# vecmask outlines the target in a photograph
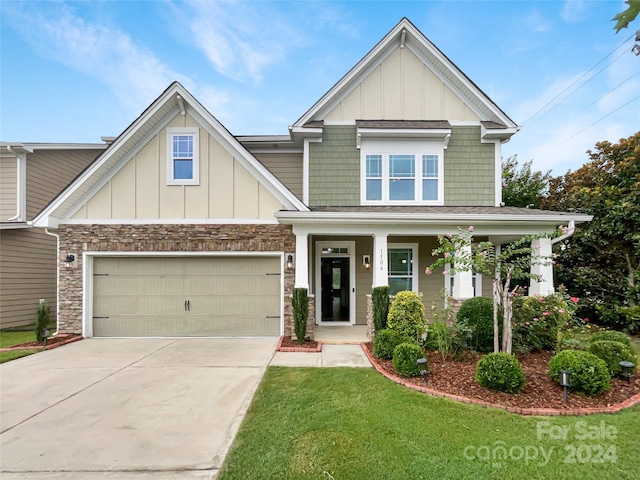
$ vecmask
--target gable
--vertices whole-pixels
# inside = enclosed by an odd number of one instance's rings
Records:
[[[234,154],[230,152],[189,113],[176,115],[134,155],[89,199],[72,215],[73,219],[123,220],[200,219],[273,220],[273,213],[283,207],[283,203],[261,185],[259,181],[241,164]],[[199,185],[171,185],[167,180],[167,129],[189,127],[199,130]]]
[[[480,116],[468,106],[451,84],[439,76],[409,48],[402,48],[398,44],[389,54],[377,62],[369,72],[352,85],[347,93],[336,101],[334,105],[322,119],[326,121],[347,121],[359,119],[411,120],[434,120],[445,119],[456,122],[480,121]]]

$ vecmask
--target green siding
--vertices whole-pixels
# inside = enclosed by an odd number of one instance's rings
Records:
[[[470,127],[453,127],[448,147],[445,151],[444,170],[445,206],[495,206],[495,144],[480,144],[480,127]]]
[[[356,126],[324,126],[322,142],[309,144],[309,206],[355,206],[360,204],[360,152],[356,147]]]

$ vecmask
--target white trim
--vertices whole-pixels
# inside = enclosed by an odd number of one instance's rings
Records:
[[[21,145],[33,151],[38,150],[86,150],[88,149],[105,150],[109,145],[105,143],[22,143]]]
[[[354,325],[356,317],[356,268],[355,241],[346,241],[337,240],[333,241],[315,241],[315,291],[316,305],[315,309],[316,317],[315,321],[317,325]],[[322,303],[321,266],[321,259],[331,257],[349,257],[349,269],[350,273],[349,284],[349,322],[322,322]],[[346,247],[350,250],[348,254],[322,254],[322,247]]]
[[[26,204],[26,192],[27,188],[26,183],[26,153],[15,153],[16,157],[16,215],[8,220],[13,221],[23,222],[27,221]]]
[[[106,251],[83,251],[83,269],[82,276],[83,280],[82,291],[82,334],[84,338],[89,338],[93,336],[93,262],[96,257],[171,257],[175,258],[188,257],[276,257],[280,258],[280,336],[284,335],[284,297],[285,275],[285,252],[278,251],[270,252],[180,252],[153,251],[138,252]]]
[[[136,219],[118,218],[116,219],[69,219],[59,222],[59,225],[90,225],[94,224],[99,225],[126,224],[138,225],[161,224],[201,224],[212,225],[216,224],[231,225],[254,225],[267,224],[274,225],[280,223],[275,219],[232,218],[168,218],[146,219]]]
[[[199,185],[200,158],[199,154],[200,148],[199,127],[168,127],[166,130],[166,185]],[[191,136],[193,147],[191,162],[192,160],[192,178],[188,179],[175,179],[173,148],[173,139],[177,136]],[[182,97],[178,96],[179,100]]]
[[[453,297],[452,292],[451,285],[451,281],[452,277],[449,271],[451,267],[451,264],[444,264],[444,283],[445,303],[446,305],[446,297]],[[472,271],[472,277],[475,281],[474,290],[474,297],[479,297],[483,296],[483,280],[482,282],[483,275]]]
[[[325,126],[351,126],[356,125],[356,120],[324,120],[323,122]]]
[[[388,257],[390,250],[399,249],[412,249],[412,276],[411,274],[412,282],[412,291],[418,293],[419,293],[419,243],[388,243],[387,248],[387,257]],[[388,278],[391,276],[390,271],[387,272]],[[389,264],[388,259],[387,262]]]
[[[502,161],[501,142],[497,139],[494,143],[495,161],[494,163],[495,167],[495,180],[494,190],[495,194],[494,198],[496,207],[502,206],[503,201],[502,198]]]

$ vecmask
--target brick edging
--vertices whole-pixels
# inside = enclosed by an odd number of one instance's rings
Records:
[[[322,342],[318,342],[316,348],[304,347],[282,347],[281,345],[284,339],[284,336],[280,336],[276,349],[276,351],[283,352],[298,352],[317,353],[321,352],[322,348]]]
[[[0,349],[3,352],[17,350],[47,350],[51,349],[81,340],[84,338],[78,335],[75,335],[61,342],[56,343],[48,344],[43,348],[42,346],[29,346],[23,347],[17,346],[1,348]]]
[[[393,381],[408,388],[428,394],[432,396],[446,398],[458,401],[464,403],[478,405],[487,408],[492,408],[501,409],[511,413],[515,413],[523,415],[550,416],[569,416],[588,415],[602,413],[615,413],[640,403],[640,393],[635,395],[621,403],[604,407],[591,407],[568,409],[538,408],[527,408],[508,406],[493,403],[443,392],[426,387],[413,384],[396,375],[390,374],[380,367],[364,342],[360,344],[365,354],[375,369],[384,376]]]

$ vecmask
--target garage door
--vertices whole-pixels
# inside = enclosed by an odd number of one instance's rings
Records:
[[[280,257],[95,257],[94,262],[93,291],[93,336],[259,336],[280,334],[281,306]]]

